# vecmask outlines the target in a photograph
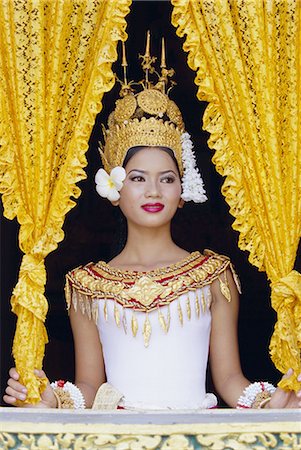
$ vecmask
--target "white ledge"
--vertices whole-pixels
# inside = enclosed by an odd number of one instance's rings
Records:
[[[155,411],[137,412],[120,410],[120,411],[70,410],[58,410],[31,408],[12,408],[0,407],[0,424],[16,422],[47,423],[66,423],[75,424],[79,423],[94,424],[152,424],[156,425],[165,424],[189,424],[230,423],[234,424],[259,423],[292,422],[299,423],[301,432],[301,409],[291,409],[285,410],[281,409],[253,410],[219,409],[198,411],[188,410],[183,411],[179,410],[175,411]]]

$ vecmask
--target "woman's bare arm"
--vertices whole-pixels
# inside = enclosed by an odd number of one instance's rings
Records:
[[[211,309],[212,313],[212,327],[210,343],[210,362],[213,380],[217,391],[229,406],[235,407],[239,398],[243,391],[250,383],[244,376],[241,369],[237,335],[237,323],[239,304],[238,292],[230,271],[228,269],[227,277],[231,294],[231,301],[229,304],[221,292],[218,279],[213,283],[212,287],[213,301]],[[270,402],[264,407],[269,408],[301,408],[301,390],[298,392],[290,391],[286,392],[279,387],[272,395]],[[292,372],[291,369],[283,378],[290,376]],[[297,378],[301,381],[301,375]],[[221,275],[223,280],[225,275]]]
[[[250,383],[244,376],[241,369],[237,335],[237,324],[239,305],[239,297],[230,269],[226,274],[231,294],[231,300],[229,303],[221,292],[219,280],[215,280],[211,285],[212,297],[213,299],[211,308],[212,316],[212,326],[210,342],[210,365],[214,384],[218,393],[229,406],[235,407],[238,399],[244,389]],[[225,282],[225,274],[223,273],[220,278]]]
[[[97,327],[93,320],[90,320],[87,315],[82,313],[79,309],[76,312],[72,306],[70,309],[70,320],[73,333],[75,352],[75,383],[81,390],[84,396],[86,403],[86,407],[90,408],[92,405],[98,389],[105,381],[105,371],[103,357],[102,348]]]

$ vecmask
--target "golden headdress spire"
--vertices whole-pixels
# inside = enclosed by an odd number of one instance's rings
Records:
[[[123,67],[124,83],[126,86],[127,84],[127,68],[128,66],[126,58],[126,53],[125,44],[123,40],[122,43],[122,62],[121,66]]]
[[[139,55],[139,58],[143,60],[141,64],[142,68],[145,72],[145,87],[150,89],[151,85],[151,84],[149,80],[149,74],[153,74],[155,70],[152,64],[154,64],[155,63],[157,58],[152,56],[151,57],[150,48],[150,41],[151,37],[149,29],[147,32],[146,41],[146,45],[145,54],[143,55]]]

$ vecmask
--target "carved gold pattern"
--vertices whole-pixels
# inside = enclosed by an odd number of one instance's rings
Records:
[[[161,295],[164,291],[164,287],[157,283],[147,276],[142,276],[132,287],[126,290],[122,294],[124,298],[130,299],[134,299],[144,306],[148,306],[153,303],[154,300]]]
[[[168,103],[168,97],[164,94],[158,90],[154,89],[147,89],[140,92],[137,97],[137,103],[146,113],[151,114],[164,114],[166,111]]]
[[[181,113],[176,103],[169,99],[166,112],[171,121],[175,123],[179,128],[184,128],[184,125]]]
[[[278,440],[276,436],[272,433],[231,433],[227,434],[223,434],[210,436],[206,435],[198,435],[196,438],[198,442],[202,445],[202,448],[210,449],[214,449],[241,450],[251,450],[249,449],[264,450],[270,448],[274,449],[279,448],[282,450],[287,449],[293,447],[282,446],[278,448]],[[279,437],[281,438],[281,434]]]
[[[137,102],[134,95],[130,94],[129,94],[124,97],[123,98],[116,101],[116,108],[114,114],[114,119],[118,122],[122,122],[131,118],[135,111],[137,106]]]
[[[25,433],[20,433],[4,432],[0,433],[0,448],[3,450],[50,450],[69,449],[73,448],[79,450],[91,449],[96,450],[100,449],[141,450],[192,450],[196,449],[233,450],[263,450],[267,449],[290,450],[300,450],[301,446],[301,440],[300,433],[269,432],[237,433],[232,432],[226,433],[191,434],[188,432],[184,434],[175,432],[166,436],[163,430],[161,433],[153,434],[149,431],[144,431],[144,433],[133,433],[133,429],[126,434],[98,433],[70,433],[70,432],[54,434],[37,434],[33,432]],[[153,425],[149,425],[150,430]]]

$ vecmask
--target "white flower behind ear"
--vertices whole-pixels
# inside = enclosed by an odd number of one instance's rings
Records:
[[[204,203],[207,199],[202,178],[198,168],[197,168],[195,155],[193,149],[193,144],[190,135],[186,132],[181,135],[182,149],[182,157],[184,173],[182,179],[182,193],[181,198],[186,201],[192,200],[197,203]]]
[[[126,170],[122,167],[118,166],[113,168],[110,175],[103,169],[99,169],[95,175],[96,189],[97,193],[101,196],[108,199],[110,202],[119,200],[120,196],[119,192],[123,186],[123,182],[126,176]]]

